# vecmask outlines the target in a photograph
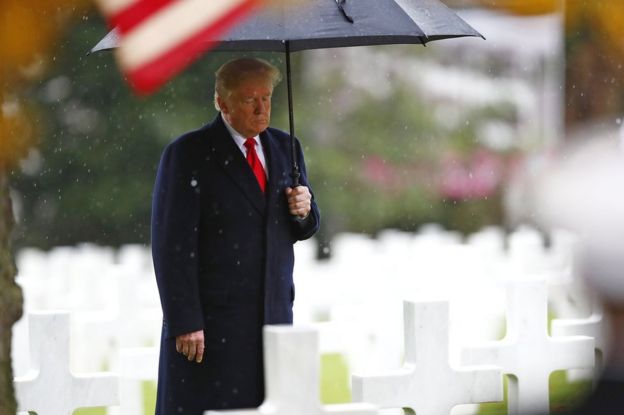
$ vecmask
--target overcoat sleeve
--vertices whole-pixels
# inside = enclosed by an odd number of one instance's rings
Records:
[[[152,239],[152,252],[156,276],[164,317],[165,336],[169,338],[203,329],[203,318],[198,286],[198,229],[200,208],[199,203],[199,183],[192,166],[191,155],[184,152],[180,142],[174,142],[164,150],[157,174],[153,196],[151,233]]]
[[[294,216],[291,215],[293,231],[297,240],[304,240],[310,238],[318,231],[320,224],[320,213],[314,197],[314,194],[310,186],[308,181],[306,168],[302,149],[299,141],[296,139],[296,150],[298,162],[300,170],[300,184],[309,188],[311,195],[312,193],[311,209],[309,215],[303,220],[298,219]]]

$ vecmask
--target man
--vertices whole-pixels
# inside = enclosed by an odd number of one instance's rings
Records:
[[[318,230],[320,215],[308,186],[304,160],[300,145],[296,141],[296,151],[301,173],[301,186],[291,189],[291,164],[290,137],[283,132],[269,127],[272,90],[281,78],[278,70],[267,62],[257,59],[236,59],[225,64],[216,72],[215,105],[220,112],[212,123],[182,136],[167,146],[162,155],[154,191],[152,219],[152,251],[164,318],[162,330],[156,414],[162,415],[183,414],[200,415],[204,410],[255,407],[262,402],[264,395],[262,360],[262,325],[267,324],[291,324],[294,290],[292,274],[294,262],[293,243],[310,237]]]

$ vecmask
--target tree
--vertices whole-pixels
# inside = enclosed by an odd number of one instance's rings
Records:
[[[131,243],[149,244],[150,203],[155,174],[163,147],[182,133],[199,127],[213,118],[217,112],[212,105],[214,74],[218,66],[234,55],[221,52],[204,56],[152,96],[138,99],[131,93],[115,64],[113,54],[108,51],[85,57],[85,52],[99,41],[108,30],[101,18],[94,14],[85,14],[82,19],[74,21],[62,40],[55,56],[55,65],[48,70],[46,76],[31,86],[31,100],[41,106],[40,117],[44,125],[43,140],[22,164],[22,170],[13,177],[12,185],[18,199],[20,222],[13,239],[17,247],[32,246],[47,249],[60,245],[72,245],[85,242],[114,246]],[[283,125],[286,118],[284,86],[280,85],[274,99],[274,122]],[[281,54],[265,56],[280,66]]]
[[[11,361],[11,330],[14,323],[22,316],[22,292],[15,282],[16,269],[11,249],[11,234],[14,224],[14,219],[9,184],[9,176],[11,171],[36,143],[39,136],[38,125],[32,121],[37,119],[37,109],[26,99],[30,85],[43,74],[49,63],[51,50],[64,28],[64,22],[86,7],[85,0],[64,1],[62,9],[58,0],[35,0],[27,3],[17,0],[4,0],[0,6],[0,60],[3,66],[0,84],[2,110],[0,114],[0,415],[12,415],[16,412]]]
[[[565,71],[565,120],[568,127],[588,121],[599,121],[608,117],[620,117],[624,109],[624,72],[622,68],[624,60],[624,2],[608,0],[477,0],[483,6],[521,15],[536,15],[563,11],[565,15],[565,52],[566,56]]]
[[[566,124],[570,128],[577,124],[589,121],[599,121],[608,117],[621,117],[624,110],[624,31],[624,1],[596,0],[591,1],[567,0],[566,5]]]
[[[560,10],[563,0],[478,0],[478,3],[485,7],[499,9],[503,11],[520,15],[536,15],[555,12]]]

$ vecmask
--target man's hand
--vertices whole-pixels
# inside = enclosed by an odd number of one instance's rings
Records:
[[[303,219],[308,215],[311,209],[311,195],[308,187],[303,186],[299,186],[295,188],[288,187],[285,189],[290,213]]]
[[[182,353],[190,361],[194,360],[198,363],[202,362],[204,351],[204,336],[203,329],[195,332],[185,334],[176,337],[176,348],[177,352]]]

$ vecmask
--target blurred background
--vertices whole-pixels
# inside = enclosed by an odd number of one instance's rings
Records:
[[[323,213],[323,229],[318,239],[318,257],[330,256],[333,235],[346,231],[375,235],[388,227],[412,232],[425,223],[435,222],[466,234],[488,225],[512,226],[514,217],[503,213],[507,193],[517,209],[509,184],[528,161],[573,137],[581,129],[603,134],[618,130],[624,107],[624,4],[615,1],[501,0],[450,0],[446,1],[486,37],[435,42],[426,47],[406,46],[347,48],[296,53],[294,62],[295,126],[305,147],[310,179]],[[27,4],[11,0],[4,2],[0,58],[3,62],[1,144],[3,164],[11,163],[11,186],[17,220],[14,246],[43,248],[87,242],[115,247],[127,243],[149,244],[150,196],[161,149],[174,138],[211,120],[216,113],[211,103],[215,68],[231,56],[224,53],[208,54],[156,94],[143,100],[132,95],[121,77],[110,52],[87,57],[86,53],[108,30],[89,1],[38,0]],[[273,114],[273,125],[287,130],[285,84],[276,90]],[[266,58],[283,68],[282,55],[263,54]]]

